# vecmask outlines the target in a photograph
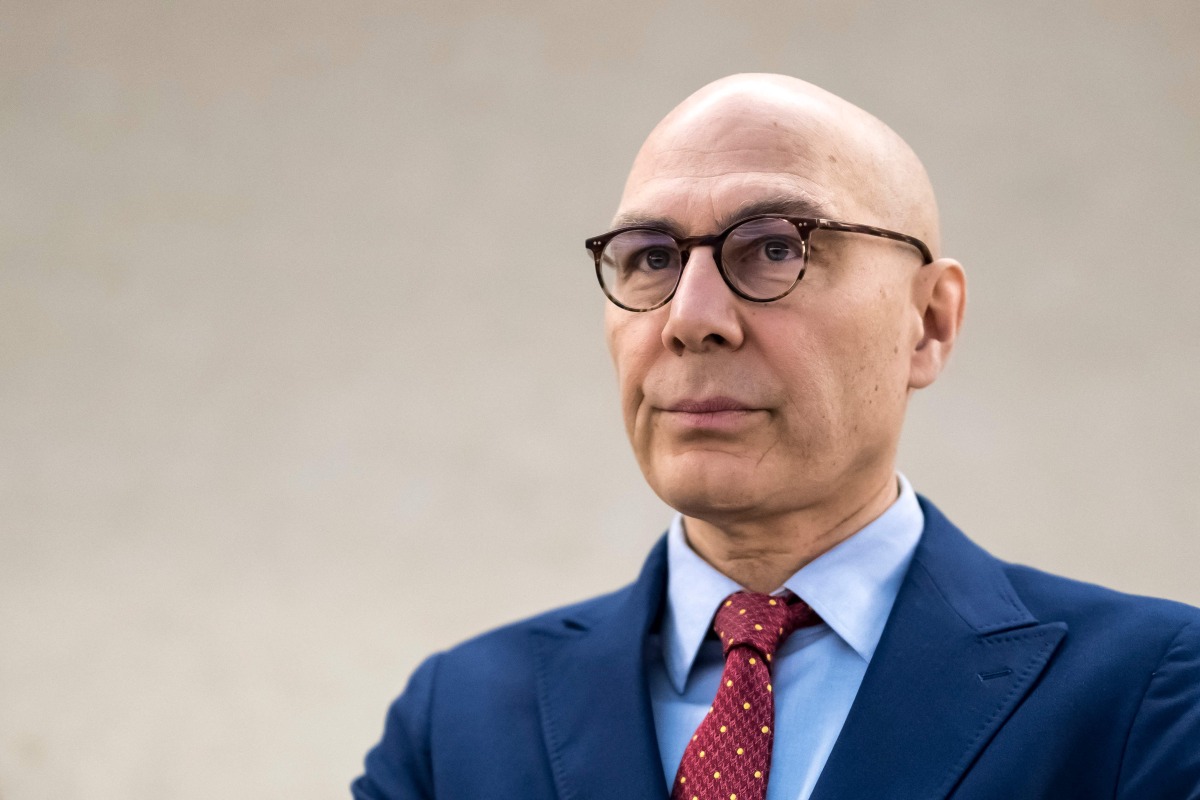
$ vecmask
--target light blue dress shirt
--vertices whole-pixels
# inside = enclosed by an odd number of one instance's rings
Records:
[[[775,739],[766,800],[807,800],[813,790],[847,716],[895,600],[925,523],[911,484],[901,474],[899,498],[877,519],[798,571],[783,584],[819,613],[824,623],[793,632],[774,657]],[[675,516],[668,533],[668,594],[661,635],[648,640],[648,676],[660,756],[668,783],[672,782],[688,742],[708,710],[717,691],[725,662],[719,640],[707,637],[717,606],[730,594],[743,588],[699,557],[687,543],[681,514]]]

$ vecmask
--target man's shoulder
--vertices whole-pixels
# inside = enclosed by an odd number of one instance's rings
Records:
[[[925,498],[921,498],[926,524],[922,539],[914,559],[936,578],[945,596],[956,597],[960,613],[971,613],[982,599],[993,598],[999,601],[992,607],[1015,610],[1011,616],[1017,620],[1066,623],[1074,636],[1095,631],[1144,641],[1148,637],[1171,635],[1188,626],[1200,627],[1200,609],[1180,602],[1129,593],[1000,559],[970,539]]]
[[[1001,562],[1004,571],[1016,592],[1034,617],[1044,621],[1061,620],[1077,635],[1094,632],[1125,641],[1171,638],[1188,627],[1200,632],[1200,609],[1184,603],[1161,598],[1127,593],[1096,584],[1051,573],[1025,565]]]
[[[489,630],[427,657],[412,673],[403,692],[390,707],[383,741],[367,756],[367,773],[355,783],[356,796],[411,796],[432,797],[434,751],[441,751],[443,765],[465,759],[481,765],[481,773],[507,768],[515,746],[521,752],[517,759],[536,757],[537,743],[543,739],[539,710],[545,696],[547,676],[556,674],[547,665],[557,647],[590,628],[597,628],[637,606],[637,591],[650,589],[643,578],[613,592],[560,607]],[[550,784],[538,788],[522,787],[522,794],[502,790],[503,796],[553,796]],[[595,664],[582,664],[570,671],[572,680],[586,681],[587,666],[603,669]],[[498,724],[505,731],[503,744],[494,739]],[[549,772],[533,776],[549,781]],[[395,783],[398,777],[419,783]],[[468,792],[462,796],[485,796],[479,792]],[[618,628],[610,623],[604,630]]]
[[[625,614],[629,624],[621,627],[627,631],[644,630],[659,605],[666,581],[666,541],[663,535],[651,549],[638,576],[631,582],[615,590],[587,599],[551,609],[487,631],[463,642],[439,655],[447,659],[503,658],[508,657],[524,660],[529,659],[532,639],[564,639],[602,626]]]
[[[534,636],[554,637],[590,629],[594,624],[610,615],[628,599],[634,588],[633,583],[616,590],[580,601],[547,610],[491,629],[466,640],[443,652],[442,656],[454,659],[473,659],[485,656],[493,658],[509,652],[523,658],[528,656],[530,638]]]
[[[601,636],[624,635],[637,638],[647,615],[653,616],[656,605],[654,596],[661,593],[661,583],[666,579],[662,541],[651,553],[641,574],[636,580],[614,591],[551,609],[486,631],[429,657],[421,668],[449,679],[460,687],[470,685],[484,691],[515,690],[521,687],[530,688],[541,657],[589,632],[601,631]],[[620,618],[628,618],[632,623],[628,627],[612,624]]]

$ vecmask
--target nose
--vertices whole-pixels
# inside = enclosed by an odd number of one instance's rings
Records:
[[[743,344],[744,336],[738,298],[725,283],[714,260],[712,247],[705,246],[692,249],[673,297],[667,306],[668,316],[662,331],[662,343],[676,355],[682,355],[685,351],[702,352],[720,348],[737,349]]]

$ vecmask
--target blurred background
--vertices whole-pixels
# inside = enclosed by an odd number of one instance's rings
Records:
[[[0,5],[0,799],[340,798],[381,729],[385,709],[421,657],[492,626],[628,582],[670,515],[644,485],[625,443],[601,328],[602,300],[581,241],[606,228],[637,145],[666,110],[707,81],[737,71],[781,71],[814,81],[885,119],[923,156],[940,196],[946,251],[967,265],[971,292],[965,334],[947,374],[913,401],[900,467],[964,529],[999,556],[1124,589],[1200,604],[1200,193],[1200,6],[1194,2],[629,2],[207,2],[18,0]]]

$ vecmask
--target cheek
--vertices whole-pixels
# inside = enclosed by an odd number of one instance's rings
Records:
[[[811,334],[798,341],[791,343],[786,352],[786,371],[779,376],[787,384],[788,404],[782,419],[784,440],[797,447],[810,458],[833,438],[837,438],[840,418],[846,412],[843,387],[845,378],[841,371],[847,356],[841,351],[845,343],[836,336],[836,331],[822,331],[819,335]]]
[[[889,429],[898,424],[897,417],[902,415],[906,403],[910,344],[907,335],[906,303],[896,287],[876,287],[872,296],[861,298],[853,324],[847,326],[843,339],[846,345],[840,355],[844,365],[843,377],[844,403],[856,414],[853,425],[870,429],[880,427]]]
[[[810,310],[804,335],[788,347],[789,371],[793,401],[802,415],[805,429],[822,428],[826,437],[854,436],[856,431],[891,423],[894,409],[903,405],[907,383],[905,329],[901,303],[893,292],[876,286],[869,292],[841,295],[821,309]]]
[[[606,310],[605,323],[606,340],[615,371],[623,417],[629,436],[633,436],[636,418],[644,396],[644,383],[654,352],[649,346],[652,329],[648,319],[642,319],[643,315],[631,315],[618,309]]]

